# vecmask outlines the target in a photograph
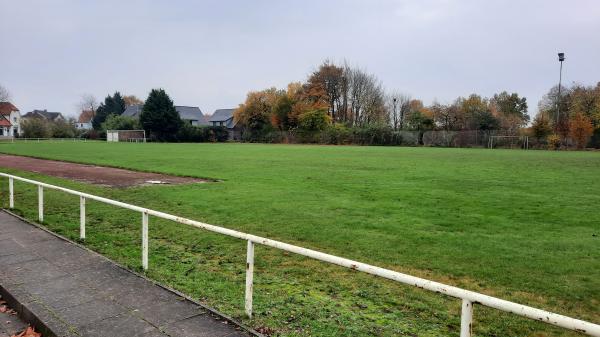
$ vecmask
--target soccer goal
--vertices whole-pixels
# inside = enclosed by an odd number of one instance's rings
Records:
[[[490,136],[488,143],[488,148],[492,149],[497,148],[511,148],[511,149],[515,148],[528,149],[529,145],[528,136]]]
[[[146,142],[146,137],[145,130],[107,130],[107,142]]]

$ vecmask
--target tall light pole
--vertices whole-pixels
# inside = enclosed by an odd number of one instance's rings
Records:
[[[561,91],[562,71],[562,66],[563,62],[565,59],[565,54],[561,52],[559,53],[558,54],[558,59],[560,63],[559,82],[558,90],[557,109],[555,123],[555,127],[558,131],[558,129],[560,122],[560,109]]]

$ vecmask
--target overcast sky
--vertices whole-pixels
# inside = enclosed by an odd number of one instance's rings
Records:
[[[178,105],[198,106],[207,114],[218,108],[235,107],[243,101],[247,92],[273,86],[285,87],[288,82],[302,80],[325,59],[348,62],[375,74],[387,89],[399,90],[429,103],[436,99],[443,103],[474,92],[487,96],[503,90],[518,92],[528,98],[531,114],[535,114],[540,97],[558,81],[557,51],[565,51],[567,59],[564,65],[564,83],[594,84],[600,80],[600,0],[548,0],[508,1],[490,0],[328,1],[112,1],[56,0],[52,1],[0,0],[0,84],[8,88],[22,113],[38,108],[74,115],[81,94],[92,93],[100,100],[115,90],[145,98],[151,88],[163,87]]]

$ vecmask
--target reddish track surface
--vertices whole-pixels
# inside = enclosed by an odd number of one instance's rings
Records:
[[[63,178],[95,184],[117,187],[126,187],[152,184],[148,181],[160,181],[167,184],[178,184],[207,182],[207,180],[185,177],[180,177],[162,174],[141,172],[122,169],[57,161],[9,155],[0,155],[0,167],[19,169],[51,176]]]

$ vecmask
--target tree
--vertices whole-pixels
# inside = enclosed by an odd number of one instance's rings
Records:
[[[381,83],[375,76],[367,73],[359,69],[347,67],[345,71],[348,83],[348,91],[347,95],[349,119],[352,125],[357,126],[362,126],[372,124],[387,123],[387,113],[385,105],[385,95]]]
[[[261,91],[252,92],[248,93],[247,97],[244,103],[239,106],[234,113],[234,118],[236,122],[243,126],[244,130],[247,133],[246,138],[255,139],[261,135],[269,129],[271,125],[271,115],[281,96],[286,95],[285,91],[272,87]]]
[[[91,111],[95,112],[96,111],[98,107],[98,103],[96,98],[93,94],[85,93],[87,94],[82,94],[81,97],[80,101],[77,106],[80,111]]]
[[[182,126],[183,122],[180,118],[171,99],[163,89],[152,89],[143,107],[139,120],[142,127],[152,136],[159,140],[164,141],[173,140],[175,137],[178,131]]]
[[[30,118],[22,120],[21,125],[21,133],[22,137],[27,138],[48,138],[51,136],[51,132],[49,124],[47,121],[39,118]]]
[[[576,113],[571,119],[569,124],[569,133],[571,137],[572,137],[576,144],[577,148],[581,149],[585,147],[593,133],[594,129],[591,121],[588,117],[581,113]]]
[[[123,96],[123,99],[125,107],[136,105],[141,105],[145,103],[140,99],[134,95],[125,95],[127,96]]]
[[[3,87],[5,86],[0,85],[0,102],[9,102],[11,99],[11,95],[7,88]]]
[[[540,112],[534,119],[532,126],[533,136],[539,140],[543,140],[547,138],[552,132],[552,127],[548,118],[545,113]]]
[[[119,115],[111,114],[102,125],[102,130],[106,131],[107,130],[132,130],[139,129],[138,121],[130,117]]]
[[[78,133],[73,123],[62,120],[59,120],[54,122],[49,123],[50,133],[51,133],[51,137],[56,138],[73,138]]]
[[[551,123],[555,129],[563,129],[563,136],[565,133],[565,129],[568,133],[568,124],[564,122],[569,120],[570,113],[569,109],[571,96],[569,88],[562,86],[561,87],[560,101],[559,101],[558,91],[558,86],[553,86],[542,98],[538,104],[538,110],[545,113],[550,120]],[[558,110],[557,110],[559,102],[560,102],[560,117],[558,114]],[[558,116],[559,120],[556,120]]]
[[[287,130],[296,125],[292,122],[290,118],[293,107],[295,102],[289,95],[285,94],[278,97],[273,107],[272,106],[271,121],[272,125],[280,130]]]
[[[121,115],[125,109],[125,102],[120,94],[117,90],[113,96],[109,95],[105,98],[104,102],[97,108],[96,113],[92,121],[92,124],[95,130],[100,130],[102,124],[106,119],[109,115],[113,114],[117,115]]]
[[[528,106],[525,96],[521,98],[517,93],[508,94],[505,90],[499,94],[495,94],[490,101],[490,105],[492,110],[492,114],[497,118],[499,123],[502,128],[515,132],[519,128],[526,126],[530,119],[529,115],[527,114]]]
[[[299,118],[299,126],[302,130],[312,132],[321,131],[325,129],[331,122],[331,118],[325,109],[315,110],[309,111],[303,114]]]
[[[346,80],[344,70],[342,67],[337,66],[328,60],[326,60],[320,65],[318,70],[312,73],[309,77],[305,86],[309,97],[313,100],[313,104],[319,102],[327,106],[328,115],[335,121],[341,121],[346,117],[339,113],[342,108],[342,97]]]
[[[409,104],[411,100],[409,95],[398,92],[393,92],[388,95],[387,100],[390,124],[394,130],[401,130],[404,126],[404,122],[405,118],[410,110],[410,104]]]

